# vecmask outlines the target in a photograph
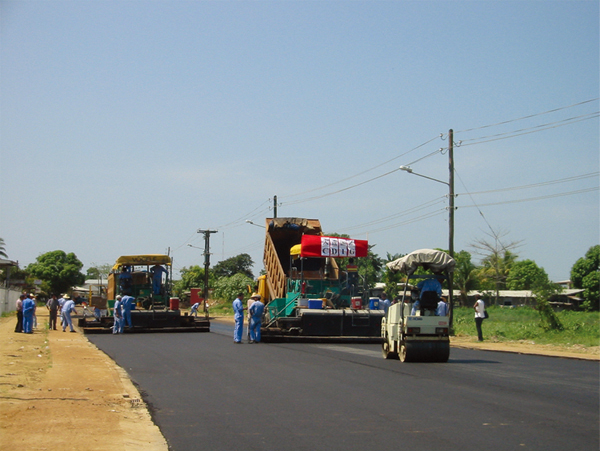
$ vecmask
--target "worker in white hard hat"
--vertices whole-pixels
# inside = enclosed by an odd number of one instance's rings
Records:
[[[259,343],[261,340],[261,330],[262,317],[264,310],[264,305],[261,301],[261,297],[258,293],[254,293],[251,297],[254,301],[249,309],[250,318],[249,327],[249,343]]]

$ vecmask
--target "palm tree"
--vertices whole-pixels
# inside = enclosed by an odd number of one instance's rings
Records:
[[[8,256],[5,251],[5,243],[3,238],[0,238],[0,257],[4,258],[8,258]]]

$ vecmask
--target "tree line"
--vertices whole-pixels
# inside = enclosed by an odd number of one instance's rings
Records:
[[[545,270],[529,259],[520,260],[515,250],[519,243],[503,244],[497,239],[476,241],[473,246],[482,258],[480,264],[475,264],[471,253],[464,250],[455,253],[456,266],[453,279],[453,288],[457,293],[458,303],[468,306],[467,293],[473,290],[496,292],[503,290],[531,290],[539,296],[548,296],[558,289],[549,278]],[[86,279],[106,278],[112,265],[95,265],[89,268],[86,274],[82,274],[83,263],[72,253],[56,250],[39,255],[35,262],[22,269],[12,268],[9,280],[18,280],[22,289],[30,291],[37,287],[43,294],[66,293],[71,287],[83,284]],[[245,292],[248,287],[254,288],[256,282],[252,270],[254,263],[250,256],[244,253],[219,262],[209,270],[209,286],[215,299],[232,300],[240,290]],[[570,275],[573,287],[584,290],[582,308],[586,310],[600,310],[600,245],[594,245],[573,264]],[[381,257],[373,252],[374,245],[369,245],[368,257],[356,259],[359,275],[365,286],[371,288],[378,282],[385,282],[389,297],[398,295],[398,283],[405,282],[399,274],[395,274],[387,269],[386,264],[404,255],[387,253],[385,257]],[[192,288],[204,288],[205,268],[195,265],[180,269],[181,278],[173,282],[173,291],[175,295],[181,296]],[[349,262],[348,258],[337,259],[338,265],[343,272]],[[4,241],[0,238],[0,256],[7,258]],[[0,275],[0,281],[6,282],[7,270],[3,269]],[[42,281],[38,286],[35,281]]]

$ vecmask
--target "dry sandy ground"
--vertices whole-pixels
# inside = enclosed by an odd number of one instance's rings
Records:
[[[153,424],[147,408],[135,386],[129,380],[126,373],[78,332],[47,331],[48,314],[44,308],[38,308],[38,329],[32,334],[14,333],[15,317],[0,318],[0,441],[0,450],[86,450],[165,451],[169,448],[158,428]],[[489,341],[478,343],[472,337],[452,339],[452,346],[596,360],[600,359],[600,348],[576,349],[537,345],[530,343],[496,343]],[[228,317],[216,320],[231,321]]]

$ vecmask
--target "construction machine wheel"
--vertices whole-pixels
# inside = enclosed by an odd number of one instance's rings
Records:
[[[383,342],[382,343],[382,354],[385,359],[393,359],[397,360],[399,357],[397,352],[392,351],[393,346],[389,343],[389,341],[387,337],[385,337]]]
[[[400,346],[399,357],[400,361],[404,363],[405,362],[410,362],[414,361],[415,357],[415,349],[414,343],[410,343],[403,342]]]
[[[443,363],[449,361],[450,345],[448,341],[442,342],[433,342],[406,342],[401,345],[399,358],[403,362],[438,362]]]

